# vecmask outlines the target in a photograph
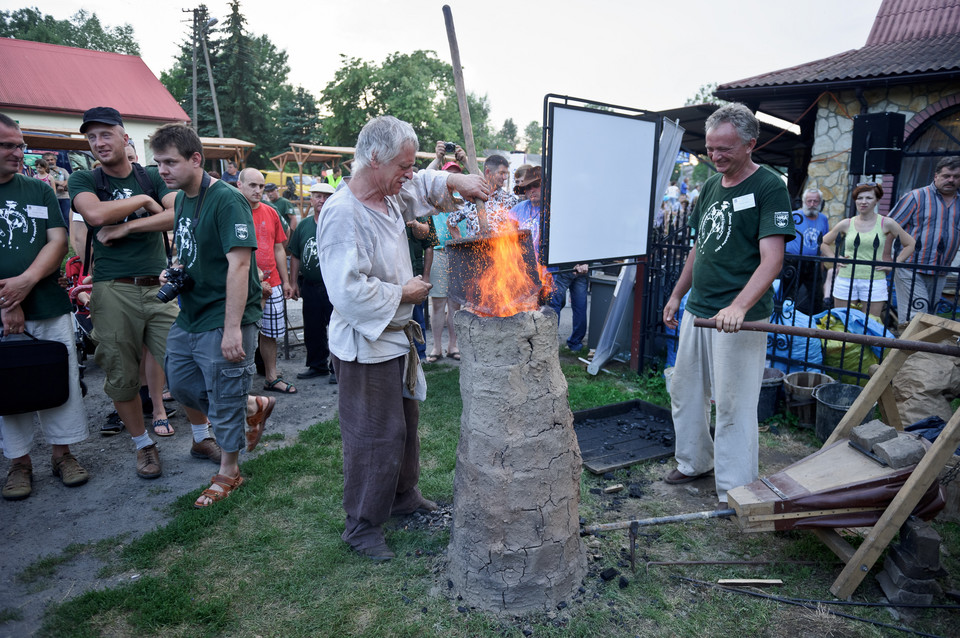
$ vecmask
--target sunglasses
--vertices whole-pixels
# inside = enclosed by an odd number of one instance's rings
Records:
[[[527,189],[533,188],[537,188],[541,186],[541,180],[536,180],[538,181],[532,182],[522,187],[518,187],[521,193],[525,193]]]
[[[875,182],[862,182],[855,185],[858,187],[864,186],[871,187],[875,187],[880,185],[879,183]]]

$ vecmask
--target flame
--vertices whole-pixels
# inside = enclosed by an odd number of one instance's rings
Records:
[[[478,315],[505,317],[528,311],[537,310],[542,289],[546,291],[552,288],[552,277],[538,262],[537,266],[540,282],[533,277],[524,258],[524,250],[520,232],[516,230],[508,230],[500,234],[483,238],[485,262],[478,276],[478,303],[469,309]]]

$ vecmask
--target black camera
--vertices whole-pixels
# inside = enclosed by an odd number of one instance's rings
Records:
[[[174,299],[180,294],[192,290],[194,286],[194,281],[181,266],[180,268],[168,268],[166,272],[167,283],[163,284],[157,294],[157,298],[161,301],[165,303],[169,302]]]
[[[445,153],[455,153],[456,149],[456,145],[454,143],[450,142],[445,142],[444,149],[445,149]]]

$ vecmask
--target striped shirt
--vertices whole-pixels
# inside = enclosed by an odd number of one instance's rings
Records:
[[[908,262],[913,263],[914,258],[920,265],[945,266],[951,264],[960,244],[960,211],[957,197],[948,207],[933,183],[925,187],[911,191],[901,198],[888,216],[898,223],[903,229],[917,240],[917,250]],[[945,251],[938,263],[938,245],[942,239]],[[942,275],[946,273],[931,270],[918,270],[922,273]]]

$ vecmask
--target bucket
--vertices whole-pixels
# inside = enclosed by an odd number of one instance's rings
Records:
[[[784,375],[784,371],[774,368],[765,368],[758,403],[758,421],[763,421],[775,415],[780,391],[782,384]]]
[[[827,440],[862,390],[861,386],[838,383],[830,383],[818,386],[814,391],[813,395],[817,403],[815,432],[819,440],[823,442]],[[862,423],[872,420],[874,410],[870,409],[864,418]]]
[[[788,374],[784,377],[783,382],[788,409],[797,415],[800,428],[815,429],[816,417],[816,402],[813,397],[814,390],[817,386],[829,383],[834,383],[835,379],[825,373],[802,371]]]

